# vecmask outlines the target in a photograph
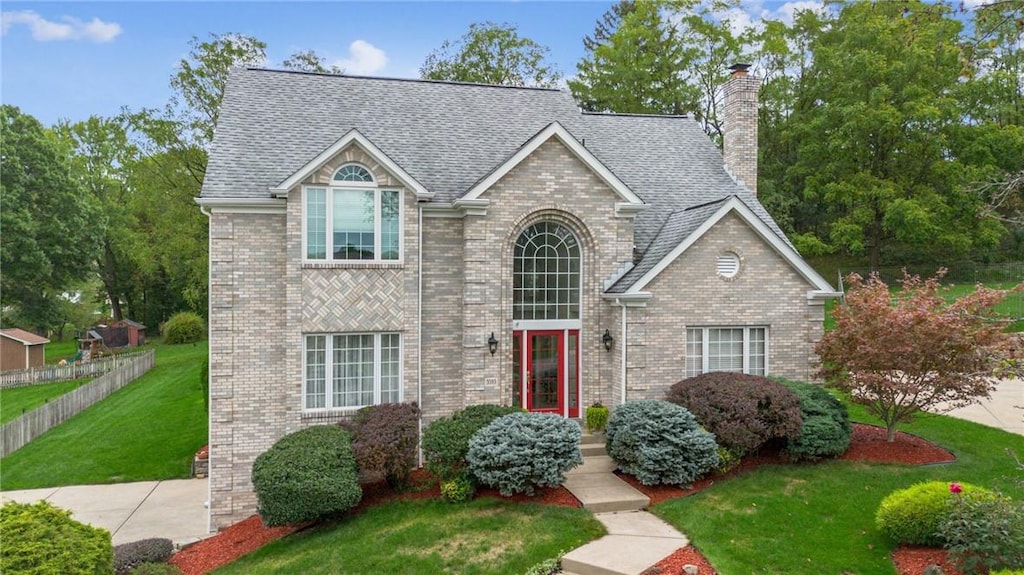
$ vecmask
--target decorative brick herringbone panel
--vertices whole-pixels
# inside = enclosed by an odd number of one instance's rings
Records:
[[[302,297],[303,301],[302,332],[340,332],[402,330],[404,321],[402,269],[308,269],[303,271]]]

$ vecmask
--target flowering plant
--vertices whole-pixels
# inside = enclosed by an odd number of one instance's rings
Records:
[[[949,486],[949,492],[955,495],[959,495],[963,490],[962,485],[956,482],[952,482]]]

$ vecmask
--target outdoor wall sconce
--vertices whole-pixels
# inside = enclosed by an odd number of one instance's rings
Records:
[[[488,347],[490,352],[492,356],[496,353],[498,346],[498,341],[495,336],[494,332],[491,332],[490,336],[487,341]]]
[[[606,329],[601,339],[606,351],[610,352],[613,346],[614,338],[608,329]]]

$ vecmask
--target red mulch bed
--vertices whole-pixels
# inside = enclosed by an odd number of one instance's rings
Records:
[[[674,575],[684,573],[683,567],[689,564],[697,567],[699,575],[717,575],[717,571],[714,568],[695,547],[689,545],[678,550],[660,561],[654,566],[645,570],[641,575]]]
[[[853,461],[866,461],[874,463],[893,463],[919,465],[952,462],[956,457],[946,450],[920,438],[903,432],[898,432],[893,443],[888,442],[885,428],[855,423],[850,448],[838,459]],[[699,480],[689,487],[670,486],[666,485],[644,486],[632,475],[618,474],[622,479],[649,497],[652,505],[671,499],[688,495],[702,490],[719,481],[767,464],[791,464],[784,454],[777,452],[766,452],[744,458],[740,465],[726,473]],[[900,575],[921,575],[928,565],[939,564],[947,575],[961,575],[947,560],[944,549],[901,547],[893,551],[893,560]],[[697,565],[702,575],[716,572],[696,548],[688,546],[659,562],[650,573],[679,573],[686,563]]]
[[[258,515],[254,515],[221,531],[217,534],[201,541],[175,554],[169,562],[179,568],[184,575],[204,575],[275,540],[310,526],[312,522],[271,528],[264,525]],[[346,514],[350,516],[375,506],[396,501],[440,498],[439,482],[427,471],[418,468],[412,475],[410,488],[397,493],[384,481],[362,484],[363,495],[359,504]],[[581,507],[580,502],[563,487],[540,489],[534,497],[519,494],[503,498],[497,490],[485,488],[478,490],[477,497],[491,497],[513,502],[529,502],[570,507]]]

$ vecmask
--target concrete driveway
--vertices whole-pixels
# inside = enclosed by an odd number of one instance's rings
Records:
[[[58,507],[72,511],[72,517],[77,520],[110,531],[115,545],[146,538],[159,537],[170,539],[179,545],[191,543],[208,536],[208,515],[206,505],[208,497],[208,479],[187,479],[98,485],[71,486],[0,492],[0,500],[27,503],[45,500]]]
[[[944,413],[963,419],[1002,429],[1009,432],[1024,435],[1024,380],[1018,379],[1001,380],[991,398],[980,403],[953,410]]]

